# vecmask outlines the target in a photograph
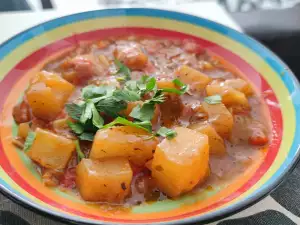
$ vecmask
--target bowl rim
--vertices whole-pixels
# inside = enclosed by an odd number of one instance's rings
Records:
[[[177,220],[158,222],[154,222],[151,224],[193,224],[200,221],[203,224],[211,223],[235,214],[255,204],[266,197],[282,183],[287,180],[288,176],[295,168],[300,160],[300,144],[298,144],[295,155],[289,165],[284,168],[280,176],[269,184],[260,188],[256,194],[250,198],[243,199],[242,201],[236,203],[232,206],[225,207],[214,212],[209,213],[205,215],[198,215]],[[96,12],[105,11],[108,13],[111,11],[118,11],[122,10],[124,15],[122,16],[127,16],[125,11],[140,10],[164,13],[172,13],[182,17],[189,17],[196,20],[200,20],[215,24],[240,36],[248,39],[265,51],[288,70],[293,82],[298,90],[300,90],[300,85],[298,80],[292,71],[276,54],[253,37],[248,36],[248,35],[222,24],[196,15],[178,11],[147,7],[148,8],[140,7],[131,7],[129,8],[110,8],[86,11],[67,15],[54,18],[38,24],[22,31],[14,35],[0,44],[0,49],[15,38],[28,32],[40,26],[44,26],[49,23],[69,18],[76,15],[90,14]],[[59,221],[73,224],[77,224],[77,223],[90,225],[101,224],[105,225],[116,224],[138,224],[136,223],[117,223],[101,221],[101,220],[93,222],[87,222],[83,219],[69,215],[63,215],[45,208],[40,208],[39,204],[29,201],[21,197],[7,188],[0,182],[0,193],[21,206],[34,212],[53,220],[52,216]]]

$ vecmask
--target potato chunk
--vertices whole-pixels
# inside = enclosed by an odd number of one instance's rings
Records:
[[[29,122],[25,122],[27,123],[20,123],[19,125],[18,132],[18,136],[24,139],[25,140],[30,130],[30,127]]]
[[[222,97],[222,102],[227,106],[239,106],[244,108],[248,110],[249,106],[248,100],[245,94],[240,91],[235,89],[232,87],[226,85],[224,84],[226,83],[222,82],[213,81],[211,84],[207,85],[206,90],[206,92],[208,96],[217,95],[221,95]]]
[[[42,166],[46,168],[55,169],[64,169],[66,166],[72,154],[75,149],[75,145],[73,141],[69,139],[39,128],[35,130],[36,136],[34,141],[31,147],[27,153],[30,158],[34,161],[38,163]]]
[[[232,130],[233,124],[233,119],[232,115],[225,106],[224,104],[209,104],[203,101],[202,105],[209,118],[208,120],[212,125],[219,135],[224,138],[228,138],[230,135]]]
[[[146,65],[148,61],[148,59],[147,55],[144,54],[139,46],[135,44],[129,44],[131,45],[126,44],[128,45],[118,45],[115,50],[114,52],[114,56],[128,67],[133,70],[139,70],[143,69]]]
[[[159,188],[169,196],[174,197],[178,196],[181,194],[189,191],[199,183],[203,182],[206,176],[209,165],[209,150],[208,137],[196,131],[186,128],[178,127],[174,129],[178,135],[174,138],[169,140],[165,139],[157,146],[152,163],[152,175],[156,181]]]
[[[124,198],[130,193],[130,186],[133,174],[132,170],[129,163],[127,159],[123,158],[115,158],[102,161],[87,159],[82,159],[76,169],[76,184],[82,198],[87,201],[97,201],[115,203],[123,202]]]
[[[196,123],[189,126],[190,129],[195,130],[199,132],[208,136],[209,142],[209,150],[210,154],[217,155],[222,155],[226,153],[225,145],[224,142],[223,138],[219,136],[219,135],[213,127],[212,125],[211,125],[207,122],[198,122],[200,123]]]
[[[177,76],[182,82],[190,85],[192,89],[197,90],[195,91],[200,91],[204,90],[207,85],[211,80],[211,78],[203,73],[192,68],[184,65],[185,66],[181,66],[177,71]]]
[[[117,126],[111,128],[100,130],[96,133],[93,144],[92,149],[90,153],[90,158],[95,159],[104,159],[114,157],[126,157],[133,163],[137,165],[144,165],[145,162],[153,157],[153,153],[158,143],[158,139],[154,138],[149,139],[150,135],[149,133],[141,129],[128,126]]]
[[[231,87],[243,93],[247,96],[254,94],[250,84],[244,80],[239,78],[236,79],[229,79],[225,81],[224,80],[224,85],[230,87]]]
[[[50,73],[42,72],[32,80],[31,84],[26,92],[26,97],[34,115],[39,118],[45,120],[51,120],[55,118],[61,111],[63,109],[64,105],[74,89],[74,86],[68,82],[57,75]]]

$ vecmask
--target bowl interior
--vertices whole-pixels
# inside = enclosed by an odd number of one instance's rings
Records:
[[[0,86],[1,94],[0,105],[2,110],[0,131],[1,135],[0,158],[0,184],[2,191],[22,203],[52,215],[61,217],[68,220],[92,223],[166,223],[172,224],[176,221],[180,223],[213,220],[220,216],[236,211],[256,201],[266,194],[278,184],[295,163],[298,158],[298,152],[299,141],[295,139],[299,132],[298,122],[299,118],[299,86],[293,75],[277,57],[257,42],[244,35],[223,26],[210,21],[181,13],[150,9],[115,9],[82,13],[69,16],[50,21],[30,29],[12,38],[0,47]],[[18,151],[11,143],[12,138],[16,136],[17,128],[12,117],[12,109],[21,97],[27,86],[29,80],[42,65],[50,59],[75,46],[80,42],[98,40],[102,38],[127,34],[140,35],[148,35],[169,38],[183,38],[193,39],[208,49],[213,53],[225,59],[242,73],[247,79],[253,83],[259,92],[270,92],[264,97],[272,122],[272,141],[262,160],[255,163],[244,173],[229,182],[174,200],[168,200],[136,206],[131,209],[108,210],[101,206],[95,204],[83,202],[72,193],[64,192],[56,188],[50,189],[43,186],[39,175],[28,158],[22,151]]]

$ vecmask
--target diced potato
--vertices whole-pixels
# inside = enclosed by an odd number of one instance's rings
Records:
[[[208,136],[209,142],[209,150],[210,154],[218,155],[222,155],[226,153],[226,151],[224,141],[219,135],[213,127],[212,125],[211,125],[207,122],[199,122],[189,126],[190,129],[195,130],[199,132]]]
[[[29,122],[25,122],[27,123],[20,123],[19,125],[18,132],[18,136],[24,139],[26,139],[27,136],[30,130],[30,127]]]
[[[211,78],[203,73],[192,68],[184,65],[185,66],[181,66],[177,71],[177,75],[180,80],[184,83],[191,85],[191,87],[197,91],[201,91],[205,89],[205,88],[211,80]]]
[[[74,90],[74,86],[70,83],[56,74],[52,73],[48,73],[48,72],[42,71],[39,75],[40,77],[40,81],[44,83],[45,83],[46,86],[50,88],[62,104],[63,104],[66,102],[73,91]]]
[[[208,122],[209,121],[220,136],[224,138],[228,138],[230,135],[232,130],[233,124],[233,119],[232,115],[225,106],[224,104],[209,104],[203,101],[202,105],[204,109],[207,113],[209,118]]]
[[[46,168],[55,169],[64,169],[69,161],[72,154],[75,149],[75,143],[71,140],[42,129],[38,128],[35,130],[36,136],[34,141],[31,147],[27,153],[30,158],[34,161],[38,163],[42,166]]]
[[[243,93],[247,96],[254,94],[250,84],[244,80],[238,78],[236,79],[229,79],[225,81],[224,80],[224,85],[230,87],[231,87]]]
[[[82,198],[87,201],[97,201],[113,203],[118,203],[123,202],[124,198],[130,193],[130,186],[133,174],[132,170],[129,163],[127,159],[123,158],[115,158],[102,161],[87,159],[82,159],[76,169],[76,184]]]
[[[26,96],[29,104],[32,110],[33,115],[39,118],[44,120],[48,120],[48,121],[53,119],[59,114],[63,107],[60,102],[52,91],[51,88],[47,87],[44,83],[35,83],[37,84],[32,84],[26,92]]]
[[[162,89],[163,88],[167,88],[178,89],[178,87],[171,81],[173,80],[158,80],[156,83],[158,88]]]
[[[209,150],[208,137],[196,131],[186,128],[179,127],[175,128],[177,135],[174,139],[165,139],[157,146],[152,163],[152,176],[156,181],[159,188],[170,197],[175,197],[192,189],[199,183],[203,182],[207,174],[207,170],[209,166]]]
[[[206,92],[208,96],[217,95],[221,95],[222,97],[222,101],[225,105],[229,107],[232,106],[239,106],[244,108],[248,110],[249,106],[248,100],[245,94],[237,90],[232,87],[225,85],[225,83],[223,82],[213,81],[211,84],[207,85],[206,90]]]
[[[31,84],[26,92],[26,97],[34,115],[39,118],[45,120],[51,120],[57,116],[61,111],[63,109],[64,105],[74,89],[74,86],[62,78],[55,74],[45,72],[41,72],[32,80]]]
[[[143,69],[146,65],[148,61],[148,59],[147,55],[144,54],[141,49],[137,46],[120,45],[115,49],[114,56],[128,67],[133,70],[139,70]]]
[[[155,138],[150,138],[149,140],[150,134],[142,129],[128,126],[118,126],[107,129],[99,130],[96,134],[94,140],[92,148],[90,154],[90,158],[95,159],[104,159],[114,157],[127,157],[132,163],[140,166],[145,164],[145,162],[153,157],[153,153],[159,141]]]
[[[52,122],[54,123],[52,124],[54,129],[55,130],[59,131],[60,130],[64,130],[69,129],[69,127],[67,123],[67,121],[70,119],[68,118],[64,118],[62,119],[58,119]]]
[[[152,165],[153,159],[150,160],[145,163],[145,167],[149,169],[150,170],[152,170]]]

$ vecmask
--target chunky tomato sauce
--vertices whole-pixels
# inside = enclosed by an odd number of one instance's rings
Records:
[[[72,50],[45,64],[42,70],[32,79],[21,103],[15,106],[13,113],[14,118],[19,127],[19,131],[14,143],[28,155],[36,165],[45,185],[75,191],[86,201],[103,202],[134,205],[149,201],[158,201],[168,198],[172,198],[228,183],[262,160],[270,140],[270,120],[261,97],[243,76],[223,59],[212,54],[206,49],[191,40],[161,39],[153,37],[126,36],[106,39],[91,43],[84,43]]]

